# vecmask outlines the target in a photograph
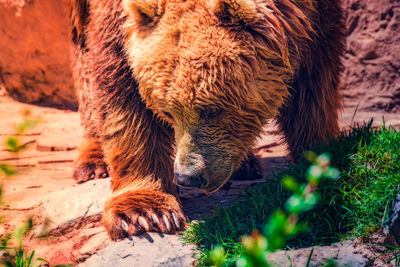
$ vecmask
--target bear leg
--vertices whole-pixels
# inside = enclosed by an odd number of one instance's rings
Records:
[[[101,144],[97,138],[86,138],[80,149],[80,153],[78,158],[74,164],[74,169],[73,178],[79,183],[85,182],[89,180],[98,179],[109,177],[109,173],[107,169],[107,165],[104,160],[104,153]]]
[[[176,188],[173,182],[174,131],[159,119],[147,108],[138,91],[138,85],[133,76],[132,70],[124,52],[123,44],[126,39],[126,32],[123,27],[126,17],[121,15],[122,11],[121,1],[102,1],[68,0],[71,10],[72,34],[75,47],[74,73],[79,91],[78,95],[82,122],[88,136],[98,136],[101,143],[96,144],[88,139],[83,147],[81,155],[77,162],[77,177],[93,177],[93,169],[96,176],[96,166],[104,159],[111,175],[113,195],[106,203],[103,216],[103,221],[112,240],[149,231],[172,233],[183,228],[185,219],[176,194]],[[93,163],[92,158],[99,159],[91,165],[84,165],[88,162]],[[101,147],[105,153],[103,158],[101,151]]]
[[[120,109],[115,113],[109,114],[105,123],[104,149],[107,161],[112,175],[112,183],[113,195],[107,202],[104,209],[103,222],[110,236],[113,240],[150,231],[166,233],[173,233],[184,228],[185,218],[176,191],[176,187],[173,183],[173,151],[174,135],[173,130],[154,117],[153,113],[143,105],[134,102],[127,105],[128,109]]]
[[[278,120],[281,131],[284,135],[290,151],[291,160],[296,161],[302,152],[313,147],[314,145],[328,143],[331,138],[337,137],[339,133],[338,118],[338,110],[340,107],[340,98],[337,91],[325,92],[320,94],[329,94],[329,97],[318,99],[318,92],[316,96],[305,96],[304,90],[309,94],[312,90],[307,86],[299,88],[303,93],[295,92],[287,106],[281,109],[280,116]],[[301,95],[304,99],[299,99]],[[294,88],[299,86],[295,84]],[[320,90],[326,90],[322,88]]]
[[[341,59],[344,49],[345,29],[343,21],[343,11],[341,10],[340,1],[320,0],[317,6],[317,15],[313,20],[313,27],[315,31],[301,53],[301,62],[292,82],[290,89],[290,98],[280,110],[278,121],[281,131],[284,135],[290,150],[292,159],[296,160],[299,156],[301,152],[317,144],[324,143],[328,143],[330,139],[338,136],[340,132],[338,124],[338,113],[342,106],[342,99],[339,90],[339,76],[342,69]]]

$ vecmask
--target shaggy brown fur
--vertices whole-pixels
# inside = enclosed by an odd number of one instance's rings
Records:
[[[75,79],[79,88],[80,109],[89,149],[83,149],[75,172],[85,178],[94,170],[85,167],[91,163],[103,166],[100,157],[90,157],[101,150],[90,145],[101,143],[105,160],[111,172],[114,195],[105,205],[104,223],[113,239],[150,230],[165,232],[173,232],[182,228],[184,220],[173,181],[181,185],[197,187],[209,193],[217,190],[243,163],[267,120],[276,117],[288,143],[293,157],[313,144],[327,141],[338,133],[337,116],[341,103],[337,88],[341,54],[343,49],[343,27],[340,1],[331,0],[148,0],[70,0],[73,38],[75,45]]]
[[[80,153],[79,158],[75,162],[73,178],[79,183],[82,183],[94,179],[99,179],[108,177],[107,165],[104,160],[104,152],[98,138],[87,138],[80,148]]]

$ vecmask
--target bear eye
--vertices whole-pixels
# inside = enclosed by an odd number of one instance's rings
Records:
[[[221,114],[222,110],[217,108],[218,107],[208,107],[208,108],[203,110],[200,115],[202,117],[206,119],[216,118],[217,117]]]

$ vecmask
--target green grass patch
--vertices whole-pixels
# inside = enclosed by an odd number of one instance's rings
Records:
[[[343,132],[339,138],[326,145],[315,147],[311,150],[317,154],[325,152],[330,153],[332,157],[331,164],[340,170],[340,178],[336,180],[324,180],[319,186],[320,199],[316,207],[312,210],[303,214],[300,221],[308,223],[308,230],[304,233],[289,241],[288,248],[294,248],[326,244],[353,237],[365,237],[379,229],[387,218],[387,211],[393,198],[398,192],[397,187],[400,183],[400,132],[392,128],[384,126],[378,129],[372,129],[372,122],[362,127],[354,127],[351,131]],[[233,264],[243,250],[240,239],[243,235],[249,235],[255,228],[262,232],[270,216],[275,210],[284,210],[284,205],[291,193],[283,189],[281,183],[282,178],[286,176],[294,176],[300,184],[306,182],[305,173],[310,164],[305,158],[301,158],[297,164],[290,164],[286,169],[274,174],[270,180],[248,189],[246,193],[228,208],[218,207],[213,217],[192,223],[190,228],[183,235],[184,241],[199,245],[198,251],[199,265],[207,265],[206,260],[209,251],[216,245],[223,247],[226,252],[227,264]]]

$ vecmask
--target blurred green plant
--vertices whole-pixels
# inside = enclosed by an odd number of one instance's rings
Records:
[[[311,149],[318,155],[328,151],[332,156],[331,164],[340,170],[340,179],[321,179],[318,189],[320,198],[316,206],[310,211],[299,214],[300,222],[307,222],[310,229],[287,241],[285,249],[292,249],[331,244],[342,240],[358,238],[368,242],[368,237],[382,228],[382,223],[388,220],[389,214],[388,210],[394,197],[398,194],[398,187],[400,180],[400,132],[392,127],[384,125],[378,128],[372,128],[372,120],[363,126],[357,125],[347,131],[343,131],[337,139],[331,140],[329,144],[317,145]],[[211,249],[220,246],[224,249],[225,257],[224,266],[234,266],[244,250],[240,237],[253,233],[254,228],[263,233],[266,224],[276,210],[286,211],[286,203],[292,195],[289,191],[285,190],[282,181],[285,176],[293,176],[301,184],[308,184],[307,173],[311,163],[304,157],[300,157],[296,164],[289,163],[286,168],[280,168],[269,177],[265,182],[249,187],[243,195],[226,207],[217,206],[214,215],[191,223],[189,228],[182,235],[183,240],[197,245],[197,251],[195,255],[198,259],[197,265],[202,266],[207,265],[206,260]]]
[[[40,257],[36,258],[35,255],[35,250],[28,253],[23,249],[23,241],[24,235],[32,231],[34,225],[32,218],[29,218],[26,223],[10,233],[3,235],[0,241],[0,253],[1,251],[0,262],[1,266],[14,267],[33,267],[50,266],[50,263],[46,260]],[[4,145],[6,150],[14,155],[15,158],[18,158],[19,154],[25,150],[32,141],[23,143],[19,136],[24,135],[28,130],[38,125],[41,121],[39,118],[32,119],[30,110],[26,109],[22,113],[23,118],[21,122],[16,124],[16,132],[13,136],[6,138]],[[2,198],[3,184],[6,180],[5,179],[16,175],[19,171],[12,166],[4,163],[0,163],[0,176],[1,180],[0,189],[0,202]],[[54,267],[62,267],[73,266],[72,264],[55,265]],[[3,222],[5,218],[1,218],[1,222]]]
[[[330,166],[330,156],[327,152],[318,156],[312,152],[307,152],[305,156],[312,164],[306,171],[307,184],[299,184],[293,176],[285,176],[282,180],[282,186],[293,194],[287,200],[284,206],[285,210],[279,210],[274,212],[265,226],[263,234],[261,234],[256,230],[249,236],[242,236],[241,241],[243,248],[240,256],[236,262],[237,267],[266,267],[271,265],[267,259],[268,254],[284,247],[287,241],[308,229],[307,225],[299,221],[300,215],[314,208],[320,198],[318,187],[319,183],[324,179],[329,179],[336,180],[340,173],[337,169]],[[220,267],[224,265],[226,257],[223,247],[215,246],[209,253],[206,260],[208,265]]]
[[[0,259],[0,263],[7,267],[33,267],[50,266],[49,262],[43,258],[35,258],[35,250],[29,253],[26,252],[23,247],[23,239],[24,235],[30,232],[33,228],[33,221],[30,217],[27,222],[17,229],[14,232],[3,237],[0,244],[0,252],[4,252],[3,253]],[[53,267],[68,267],[73,266],[72,264],[53,265]]]
[[[20,152],[26,149],[28,145],[32,143],[32,141],[26,142],[25,143],[21,141],[20,136],[24,134],[28,130],[38,125],[42,121],[38,118],[31,118],[31,112],[28,108],[22,112],[22,121],[16,124],[16,131],[14,136],[7,137],[4,144],[6,151],[12,153],[17,157]],[[0,173],[7,178],[16,175],[18,171],[10,165],[0,162]]]

